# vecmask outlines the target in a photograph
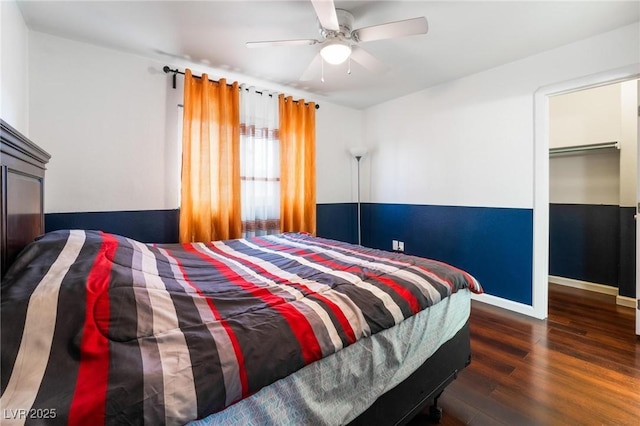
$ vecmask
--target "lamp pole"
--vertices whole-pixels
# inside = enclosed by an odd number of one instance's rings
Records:
[[[360,162],[363,157],[367,154],[368,150],[366,147],[360,146],[358,147],[353,147],[349,149],[351,154],[357,161],[357,211],[358,241],[358,245],[362,245],[361,232],[361,207],[360,184]]]
[[[357,161],[357,212],[358,218],[357,216],[358,222],[358,244],[361,245],[361,213],[360,190],[360,161],[363,156],[359,155],[355,157]]]

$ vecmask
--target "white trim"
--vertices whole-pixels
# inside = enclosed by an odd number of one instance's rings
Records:
[[[618,290],[616,287],[576,280],[568,278],[553,276],[549,275],[549,283],[561,285],[609,295],[616,296],[616,304],[623,306],[636,308],[636,299],[618,295]],[[491,295],[485,293],[479,295],[475,294],[471,294],[471,299],[483,303],[542,320],[546,318],[539,316],[537,311],[532,306]]]
[[[533,264],[532,279],[533,285],[532,304],[533,318],[546,318],[548,314],[549,216],[549,171],[548,98],[554,96],[579,90],[601,86],[640,77],[640,63],[635,63],[631,65],[539,88],[534,94],[534,126],[533,167],[534,171],[533,194]]]
[[[618,288],[612,286],[589,282],[577,280],[569,278],[562,277],[549,275],[549,282],[552,283],[565,286],[581,289],[598,293],[616,296],[618,296]]]
[[[619,305],[636,309],[636,304],[637,302],[635,298],[628,297],[626,296],[622,296],[618,295],[616,298],[616,304]]]
[[[472,300],[474,300],[494,306],[505,309],[542,320],[546,318],[538,316],[533,308],[529,305],[527,305],[491,295],[485,293],[480,295],[474,294],[471,295]]]
[[[636,300],[637,299],[625,296],[620,296],[618,288],[606,285],[588,282],[578,280],[550,275],[549,278],[549,283],[551,283],[585,290],[608,295],[616,296],[616,304],[622,306],[636,308]]]

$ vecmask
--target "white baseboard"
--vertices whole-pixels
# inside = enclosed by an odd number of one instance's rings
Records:
[[[618,288],[610,286],[567,278],[549,275],[549,282],[552,283],[599,293],[616,296],[616,304],[618,305],[636,308],[636,299],[624,296],[620,296]]]
[[[545,319],[540,317],[538,313],[534,310],[532,306],[512,301],[491,295],[485,293],[480,295],[474,294],[471,295],[472,299],[481,302],[494,306],[506,309],[515,312],[539,319]]]
[[[618,294],[618,288],[606,285],[582,281],[563,277],[553,276],[550,275],[548,279],[550,283],[552,283],[585,290],[605,294],[617,296]]]
[[[616,296],[616,304],[636,308],[636,300],[632,298],[618,295],[618,288],[601,284],[593,283],[567,278],[555,276],[549,276],[550,283],[572,287],[604,294]],[[479,295],[475,294],[471,295],[472,299],[487,304],[539,319],[544,319],[532,306],[512,301],[484,293]]]
[[[617,295],[616,300],[617,305],[619,305],[634,308],[634,310],[637,306],[637,304],[636,299],[630,297]]]

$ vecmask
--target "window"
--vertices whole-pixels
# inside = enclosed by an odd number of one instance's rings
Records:
[[[280,232],[280,150],[278,132],[278,99],[266,93],[256,92],[254,88],[242,89],[240,96],[240,156],[242,228],[243,237],[261,236]]]

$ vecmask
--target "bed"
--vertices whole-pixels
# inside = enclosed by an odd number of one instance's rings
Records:
[[[44,234],[25,247],[2,278],[0,317],[2,354],[1,372],[3,424],[41,423],[62,424],[393,424],[403,424],[434,400],[470,359],[468,322],[471,292],[483,291],[472,275],[444,263],[296,233],[248,239],[188,244],[145,244],[125,237],[92,230],[63,230]]]

